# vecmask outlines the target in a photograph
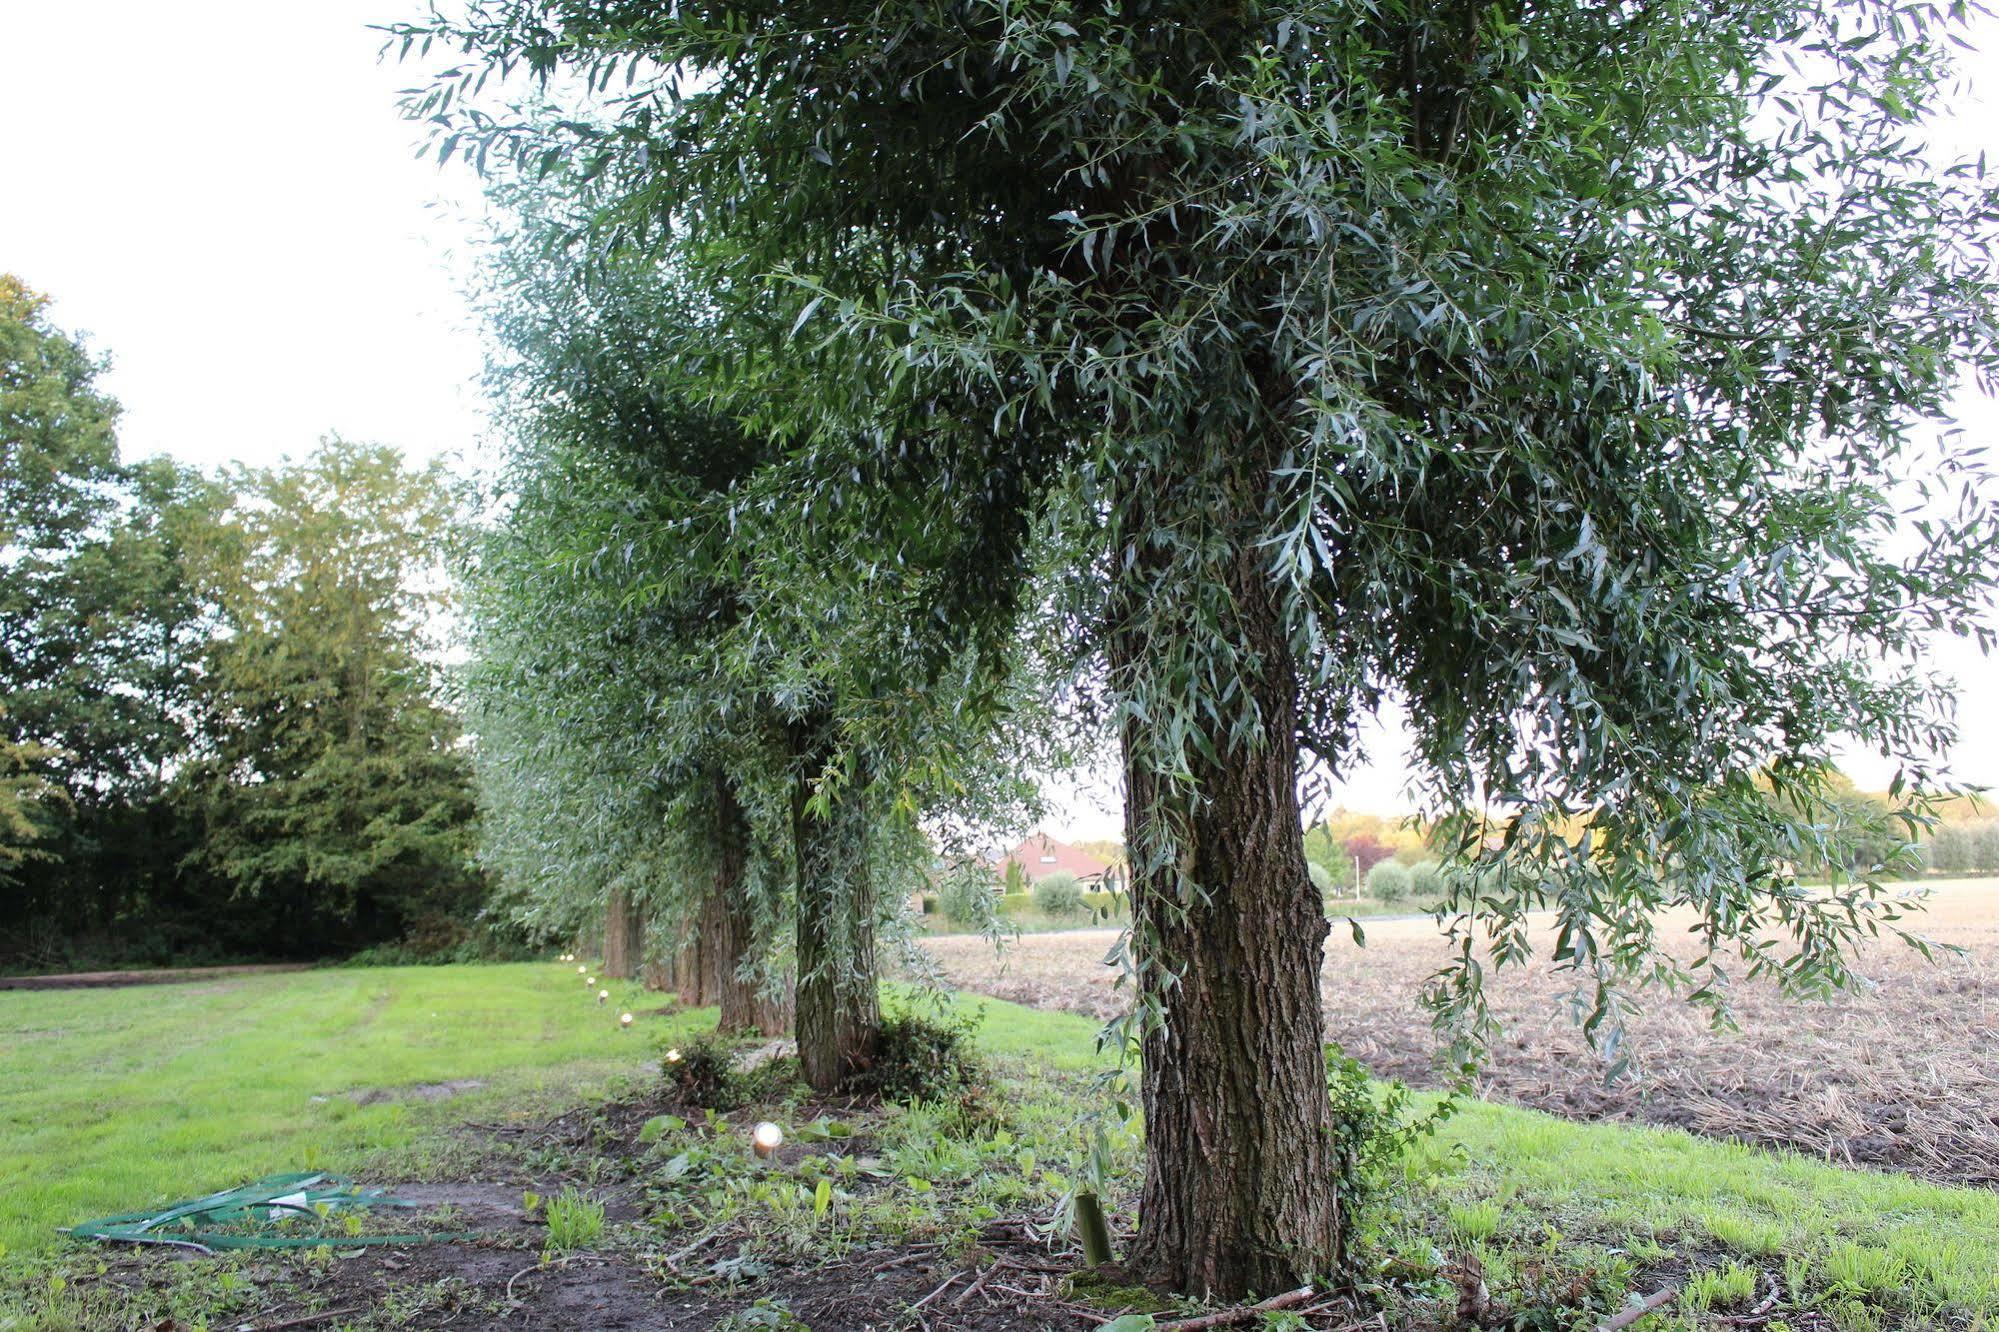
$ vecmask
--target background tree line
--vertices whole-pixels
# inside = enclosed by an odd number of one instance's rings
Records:
[[[473,808],[469,760],[446,695],[435,632],[447,600],[460,519],[456,496],[438,465],[413,469],[392,449],[329,438],[304,460],[205,473],[162,456],[127,462],[117,448],[118,405],[97,384],[105,362],[48,318],[46,298],[0,275],[0,886],[0,965],[37,969],[93,963],[328,957],[398,940],[434,953],[465,946],[483,887],[472,862]]]

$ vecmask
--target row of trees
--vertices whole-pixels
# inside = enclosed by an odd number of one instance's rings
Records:
[[[1828,757],[1843,734],[1906,757],[1910,791],[1950,732],[1942,685],[1899,668],[1929,632],[1970,630],[1992,575],[1999,525],[1969,470],[1905,553],[1890,554],[1897,494],[1963,367],[1993,373],[1995,303],[1984,187],[1922,160],[1909,131],[1945,69],[1930,11],[1778,0],[1513,10],[1488,4],[1078,3],[509,0],[406,26],[403,49],[455,56],[411,108],[516,196],[554,197],[518,309],[580,320],[586,336],[512,338],[542,376],[486,658],[516,879],[530,882],[549,847],[609,885],[647,826],[687,858],[714,841],[693,813],[736,808],[788,894],[766,928],[790,925],[801,1050],[820,1086],[866,1060],[883,867],[914,816],[951,820],[1001,736],[1049,715],[1113,734],[1123,766],[1136,1012],[1119,1030],[1137,1053],[1147,1150],[1134,1270],[1188,1290],[1282,1289],[1331,1264],[1343,1238],[1318,980],[1326,924],[1302,846],[1301,776],[1344,769],[1362,716],[1401,696],[1438,844],[1482,870],[1455,902],[1456,963],[1431,989],[1448,1031],[1477,1037],[1485,972],[1526,955],[1530,908],[1558,911],[1558,959],[1599,988],[1592,1035],[1614,1035],[1613,986],[1632,975],[1671,975],[1721,1005],[1732,966],[1806,990],[1847,980],[1845,944],[1895,921],[1869,880],[1796,892],[1790,865],[1852,863]],[[1688,905],[1712,947],[1688,965],[1654,948],[1655,912]],[[534,97],[506,104],[509,71],[534,78]]]
[[[1017,734],[1004,764],[992,739],[965,727],[968,675],[950,641],[907,641],[895,617],[944,594],[930,571],[958,529],[894,498],[813,527],[787,502],[793,476],[780,444],[747,413],[718,410],[702,378],[707,359],[728,357],[734,336],[674,271],[634,259],[594,268],[567,263],[553,243],[574,220],[559,192],[509,190],[518,225],[495,240],[491,320],[500,348],[492,384],[512,429],[503,521],[488,539],[473,600],[477,655],[471,681],[480,751],[486,861],[499,877],[497,904],[531,927],[556,932],[603,928],[607,968],[630,975],[647,959],[690,1001],[719,1004],[724,1029],[783,1026],[793,1011],[805,1075],[827,1091],[866,1072],[878,1030],[877,953],[903,926],[901,904],[928,880],[938,836],[951,849],[950,811],[967,827],[1031,811],[1034,791],[1013,765],[1030,737]],[[902,558],[859,563],[848,522],[899,531]]]
[[[1925,867],[1938,874],[1999,874],[1999,819],[1975,822],[1945,822],[1935,828],[1923,848]]]
[[[448,944],[476,911],[482,885],[473,867],[470,764],[443,698],[433,634],[459,519],[441,470],[410,470],[393,451],[330,440],[303,462],[206,474],[165,459],[120,460],[116,405],[96,384],[104,363],[49,319],[45,298],[0,275],[0,888],[0,954],[19,964],[244,956],[326,957],[419,931]]]

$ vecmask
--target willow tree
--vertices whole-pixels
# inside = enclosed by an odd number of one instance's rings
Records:
[[[1840,827],[1814,818],[1839,736],[1896,754],[1916,785],[1949,732],[1942,688],[1904,667],[1927,630],[1966,630],[1992,570],[1993,514],[1971,484],[1897,548],[1895,511],[1959,380],[1994,370],[1990,200],[1973,173],[1923,161],[1914,130],[1946,72],[1934,10],[1777,0],[1705,4],[1280,3],[744,0],[494,0],[402,29],[408,50],[443,40],[466,54],[411,106],[436,124],[439,149],[534,171],[568,159],[594,181],[596,210],[583,232],[600,253],[642,252],[679,230],[710,241],[707,285],[729,318],[782,319],[795,333],[767,359],[817,386],[769,407],[812,457],[791,510],[807,523],[875,491],[976,496],[977,579],[950,611],[972,625],[1018,613],[1035,530],[1051,531],[1077,650],[1104,663],[1122,748],[1134,887],[1147,1155],[1135,1267],[1184,1289],[1273,1289],[1329,1263],[1339,1232],[1317,978],[1325,927],[1299,844],[1300,754],[1336,774],[1352,759],[1357,723],[1393,694],[1411,705],[1414,765],[1465,856],[1493,861],[1452,906],[1462,956],[1432,989],[1454,1029],[1477,1029],[1482,934],[1501,965],[1525,954],[1530,907],[1559,911],[1558,960],[1596,990],[1599,1035],[1618,979],[1652,973],[1723,1004],[1733,965],[1807,989],[1847,978],[1846,946],[1895,915],[1868,880],[1803,893],[1783,866]],[[495,68],[576,77],[563,119],[503,107],[487,82]],[[1688,964],[1654,948],[1653,914],[1678,903],[1698,913],[1703,953]]]
[[[769,1025],[778,1009],[736,1005],[744,976],[790,923],[801,1063],[810,1084],[829,1091],[866,1073],[879,1027],[877,933],[894,919],[929,855],[917,822],[990,748],[951,730],[958,692],[934,678],[919,697],[908,686],[909,655],[897,642],[906,608],[924,594],[929,560],[877,560],[878,545],[899,531],[914,545],[935,545],[899,502],[855,506],[803,533],[785,497],[796,483],[790,448],[756,426],[752,408],[716,390],[699,365],[741,344],[750,329],[715,327],[711,309],[677,277],[683,255],[663,264],[637,254],[605,266],[579,265],[551,247],[567,183],[553,180],[536,191],[501,191],[519,229],[501,248],[491,316],[507,354],[495,370],[517,439],[509,475],[510,509],[489,561],[478,691],[494,721],[497,829],[521,829],[528,858],[541,838],[584,842],[585,856],[557,872],[616,902],[627,892],[618,861],[678,866],[651,886],[650,905],[674,913],[686,943],[677,964],[698,998],[719,988],[725,1026]],[[559,790],[619,787],[596,808],[549,816],[522,792],[524,781]],[[989,768],[979,798],[990,809],[1008,787]]]
[[[511,219],[489,250],[495,295],[485,303],[498,348],[490,380],[512,428],[502,517],[491,534],[474,602],[479,644],[472,676],[482,734],[490,857],[521,887],[528,915],[560,903],[555,917],[602,913],[606,970],[636,975],[648,916],[685,1001],[718,1006],[723,1029],[777,1029],[786,1007],[766,969],[784,899],[782,856],[753,838],[745,795],[775,724],[731,679],[725,660],[727,632],[741,615],[741,591],[713,534],[705,536],[697,514],[758,464],[758,447],[738,429],[673,392],[671,347],[699,318],[681,289],[646,263],[626,264],[587,287],[542,248],[558,198],[546,193],[503,198]],[[655,580],[638,551],[663,547],[674,576]]]

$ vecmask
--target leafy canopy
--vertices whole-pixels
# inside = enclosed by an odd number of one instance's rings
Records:
[[[1905,761],[1898,794],[1932,786],[1950,732],[1946,689],[1911,665],[1928,632],[1976,632],[1999,534],[1974,461],[1934,440],[1956,384],[1995,372],[1991,191],[1974,167],[1930,162],[1918,128],[1936,102],[1956,21],[1928,5],[1754,1],[1525,9],[1476,3],[1091,4],[916,0],[877,5],[495,0],[394,30],[405,51],[461,50],[411,108],[435,123],[437,150],[531,174],[574,163],[594,203],[573,238],[592,252],[657,252],[679,234],[700,237],[691,277],[730,319],[770,332],[711,365],[712,382],[792,443],[786,510],[811,524],[881,493],[923,496],[966,535],[957,567],[980,573],[926,607],[982,642],[1045,610],[1089,674],[1107,622],[1144,647],[1111,671],[1104,695],[1162,781],[1186,780],[1194,756],[1261,740],[1264,720],[1236,685],[1265,664],[1242,641],[1230,581],[1248,551],[1276,595],[1302,698],[1295,744],[1331,772],[1352,757],[1357,721],[1394,695],[1408,704],[1425,799],[1459,858],[1495,861],[1453,898],[1461,958],[1432,996],[1460,1017],[1478,1011],[1480,933],[1503,964],[1525,954],[1530,907],[1560,912],[1559,959],[1600,984],[1592,1027],[1612,1016],[1604,985],[1637,972],[1687,980],[1720,1005],[1732,963],[1806,989],[1846,979],[1843,945],[1894,920],[1870,873],[1809,894],[1786,871],[1800,859],[1840,865],[1851,825],[1827,814],[1833,747],[1851,736]],[[1705,950],[1689,968],[1655,951],[1654,913],[1677,902],[1698,911]],[[573,114],[495,103],[487,80],[517,70],[563,87]],[[1044,566],[1060,591],[1046,604],[1026,595]]]

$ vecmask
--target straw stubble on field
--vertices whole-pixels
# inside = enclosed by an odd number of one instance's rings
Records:
[[[1952,1183],[1999,1184],[1999,881],[1938,884],[1919,933],[1967,951],[1932,962],[1898,943],[1871,944],[1860,959],[1870,987],[1825,1002],[1785,1000],[1768,984],[1742,982],[1735,998],[1739,1031],[1713,1031],[1705,1014],[1661,993],[1641,993],[1628,1031],[1642,1066],[1638,1075],[1605,1085],[1602,1061],[1590,1051],[1567,1011],[1573,981],[1542,960],[1491,981],[1494,1006],[1507,1028],[1480,1086],[1486,1096],[1581,1120],[1630,1119],[1677,1126],[1709,1136],[1780,1146],[1842,1163],[1898,1169]],[[1435,1086],[1432,1033],[1417,1000],[1424,979],[1447,958],[1437,924],[1427,919],[1366,922],[1366,946],[1357,947],[1342,923],[1328,936],[1324,988],[1329,1035],[1382,1076]],[[932,938],[926,945],[952,984],[997,997],[1108,1018],[1124,1003],[1103,960],[1115,930],[1024,935],[998,957],[986,941],[969,936]]]

